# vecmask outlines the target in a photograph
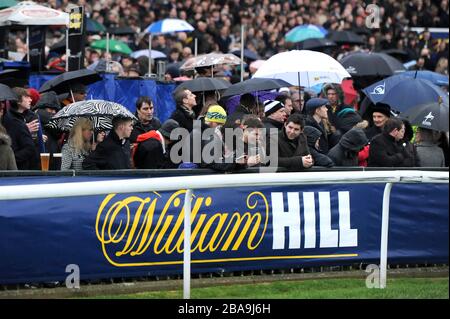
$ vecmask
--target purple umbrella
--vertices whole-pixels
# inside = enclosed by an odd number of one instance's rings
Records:
[[[262,105],[265,100],[272,100],[279,96],[281,94],[277,92],[263,91],[258,91],[260,92],[256,92],[250,93],[254,96],[257,97],[258,103]],[[235,110],[239,104],[241,95],[237,95],[232,97],[231,97],[225,102],[227,111],[227,114],[233,114]]]

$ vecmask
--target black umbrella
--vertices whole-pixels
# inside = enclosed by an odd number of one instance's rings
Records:
[[[364,39],[359,35],[351,31],[336,31],[328,33],[326,37],[331,40],[340,45],[345,44],[356,45],[360,45],[365,43]]]
[[[253,61],[261,59],[261,58],[257,53],[253,51],[248,49],[244,49],[244,59],[252,60]],[[230,52],[238,57],[241,57],[241,51],[240,49],[237,49],[232,51]]]
[[[234,84],[230,87],[224,92],[223,97],[227,97],[237,95],[259,91],[263,91],[281,88],[282,87],[289,87],[292,85],[284,80],[276,79],[257,78],[253,78],[239,83]]]
[[[400,114],[409,121],[412,125],[416,125],[420,127],[438,131],[449,132],[449,106],[444,104],[441,99],[439,101],[416,106]]]
[[[125,27],[108,28],[107,30],[108,33],[116,35],[135,35],[136,33],[136,31],[132,29],[132,28],[128,26],[123,26]]]
[[[193,92],[199,92],[219,90],[224,90],[230,87],[230,83],[224,80],[215,78],[204,77],[200,77],[193,80],[186,81],[178,86],[177,90],[183,89],[187,89]]]
[[[309,39],[299,42],[298,43],[298,49],[301,50],[316,50],[325,48],[336,47],[337,45],[335,42],[329,39],[323,38],[311,38],[313,39]]]
[[[386,54],[382,53],[377,53],[358,52],[347,55],[340,62],[344,67],[352,76],[352,77],[357,76],[379,76],[383,77],[390,76],[397,73],[405,71],[405,68],[401,62],[390,56]]]
[[[402,62],[406,62],[410,60],[409,58],[409,54],[406,51],[398,49],[387,49],[389,50],[385,50],[381,51],[381,52],[389,55],[397,59]]]
[[[17,100],[17,96],[12,90],[9,86],[0,83],[0,101],[15,100]]]
[[[4,84],[10,87],[23,87],[27,85],[28,85],[28,78],[24,73],[22,70],[16,69],[8,69],[0,71],[0,83]]]
[[[96,72],[88,69],[80,69],[82,70],[71,71],[63,73],[48,81],[43,84],[39,91],[41,93],[52,90],[59,94],[63,93],[70,92],[72,84],[78,83],[88,85],[98,81],[102,79],[100,75]]]

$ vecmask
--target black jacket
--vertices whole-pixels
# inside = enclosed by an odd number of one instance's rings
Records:
[[[319,123],[310,115],[309,114],[305,121],[306,126],[311,126],[319,130],[322,134],[320,138],[319,144],[320,150],[318,150],[322,153],[327,154],[329,150],[328,135],[328,134],[322,122]]]
[[[192,131],[193,127],[193,120],[195,120],[195,115],[194,113],[190,113],[185,109],[178,105],[174,111],[171,115],[170,118],[178,122],[180,126],[186,129],[190,132]]]
[[[112,129],[103,142],[97,145],[96,150],[86,157],[82,164],[84,170],[102,170],[125,169],[131,169],[130,144],[127,139],[123,140],[120,140],[115,131]]]
[[[328,153],[328,157],[332,159],[336,166],[358,166],[358,154],[361,149],[366,145],[368,141],[365,134],[362,129],[357,128],[353,128],[343,135],[338,144],[333,147]]]
[[[48,124],[53,115],[44,109],[39,108],[35,111],[39,116],[41,124],[43,128],[43,134],[47,135],[47,140],[45,143],[45,151],[50,154],[59,153],[61,152],[61,147],[59,141],[62,135],[62,133],[51,127]],[[51,160],[49,170],[60,170],[61,166],[60,161]]]
[[[368,166],[379,167],[415,167],[415,159],[414,152],[409,142],[397,141],[392,136],[387,133],[383,133],[374,137],[371,142],[369,151]]]
[[[241,105],[239,105],[231,115],[230,113],[227,117],[226,123],[225,123],[224,127],[233,128],[237,125],[241,124],[243,117],[246,115],[252,114],[247,108]]]
[[[161,123],[159,119],[155,117],[153,117],[149,124],[144,125],[141,121],[137,121],[134,125],[133,130],[130,137],[130,141],[131,143],[135,143],[137,138],[140,134],[143,134],[152,130],[157,130],[161,127]]]
[[[140,141],[137,147],[136,151],[134,155],[134,163],[136,168],[141,169],[160,169],[175,168],[176,166],[170,160],[169,155],[170,153],[166,145],[166,152],[164,153],[163,145],[164,141],[154,137],[151,137],[141,142]]]
[[[38,169],[40,164],[40,158],[31,134],[27,126],[23,115],[13,109],[9,109],[4,116],[3,120],[3,124],[12,142],[11,146],[14,152],[16,162],[18,170],[31,170]]]
[[[378,128],[378,127],[374,125],[365,129],[364,131],[369,141],[373,141],[371,140],[377,135],[382,133],[382,129]]]
[[[279,133],[283,128],[284,124],[281,122],[274,120],[270,118],[264,118],[263,121],[264,126],[266,129],[266,135],[270,134],[270,129],[273,128],[277,129]]]
[[[288,139],[285,133],[284,127],[278,134],[278,166],[285,168],[289,170],[299,170],[304,168],[302,161],[302,157],[310,154],[308,146],[306,137],[304,134],[300,134],[299,137],[293,140]]]
[[[305,126],[304,130],[304,134],[306,135],[309,148],[309,149],[314,161],[314,166],[329,167],[330,167],[334,166],[334,162],[326,155],[320,152],[315,148],[315,144],[322,134],[319,130],[313,127],[309,126]]]

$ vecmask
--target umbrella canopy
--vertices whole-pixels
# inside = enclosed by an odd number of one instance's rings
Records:
[[[3,0],[1,1],[0,2],[0,9],[11,7],[16,5],[19,3],[15,0]]]
[[[265,60],[257,60],[252,62],[251,62],[249,66],[250,72],[255,72],[267,61]]]
[[[448,107],[449,100],[447,93],[437,86],[426,80],[399,75],[397,76],[392,76],[376,83],[362,90],[373,103],[381,102],[389,105],[393,109],[400,112],[403,112],[416,106],[440,101]]]
[[[416,125],[420,127],[438,131],[449,132],[449,106],[444,104],[440,99],[439,101],[415,106],[402,114],[412,125]]]
[[[265,78],[253,78],[248,80],[238,83],[232,85],[224,92],[223,97],[227,97],[231,96],[238,95],[260,91],[264,91],[281,88],[282,87],[288,87],[292,85],[284,80],[277,79]]]
[[[403,63],[409,61],[409,55],[406,51],[398,49],[387,49],[389,50],[384,50],[380,52],[383,53],[390,55]]]
[[[190,32],[194,30],[194,27],[187,22],[183,20],[179,19],[164,19],[155,22],[151,24],[145,29],[145,33],[158,34],[164,34],[178,32]]]
[[[13,24],[22,25],[68,25],[69,21],[69,14],[62,11],[52,9],[35,3],[31,1],[23,1],[12,7],[0,10],[0,25],[9,25]]]
[[[329,39],[323,38],[316,38],[312,39],[308,39],[300,42],[297,45],[299,50],[316,50],[326,48],[336,47],[337,45],[335,42]]]
[[[83,101],[79,101],[68,105],[55,114],[47,126],[58,129],[62,131],[69,131],[78,118],[83,117],[87,117],[94,123],[94,129],[101,130],[108,130],[112,129],[112,119],[115,117],[124,117],[136,120],[135,116],[126,108],[122,105],[117,103],[103,100],[87,100]]]
[[[390,56],[383,53],[379,53],[357,52],[348,55],[343,58],[340,62],[349,73],[353,76],[379,76],[384,77],[392,75],[401,72],[405,71],[405,68],[401,62]]]
[[[225,80],[206,77],[200,77],[183,83],[178,86],[176,90],[183,89],[187,89],[193,92],[215,91],[216,90],[224,90],[230,87],[231,84]]]
[[[76,83],[80,83],[85,85],[89,85],[102,79],[98,73],[94,71],[87,69],[80,69],[80,70],[65,72],[44,83],[41,87],[39,91],[41,93],[48,91],[54,91],[58,94],[70,92],[71,86]]]
[[[24,74],[23,70],[15,69],[8,69],[0,71],[0,83],[4,84],[10,87],[23,87],[27,85],[28,85],[28,77]]]
[[[148,49],[145,49],[141,50],[135,51],[130,54],[131,57],[136,59],[142,56],[144,56],[148,57],[149,55],[149,51]],[[151,58],[154,59],[158,59],[167,58],[167,57],[163,52],[155,50],[151,50]]]
[[[1,84],[0,82],[0,101],[15,100],[17,100],[17,96],[11,89],[11,88],[4,84]]]
[[[109,51],[113,53],[118,53],[127,55],[132,53],[132,51],[130,47],[124,42],[119,40],[111,39],[109,41]],[[99,49],[105,51],[106,51],[108,41],[105,39],[100,39],[102,40],[97,40],[91,43],[90,47],[95,49]]]
[[[241,64],[241,59],[232,54],[210,53],[209,54],[197,55],[199,56],[188,59],[180,68],[182,70],[191,70],[196,68],[203,67],[218,65],[226,64],[231,65],[237,65]]]
[[[107,32],[111,33],[109,34],[120,35],[132,35],[136,34],[136,31],[130,27],[128,26],[123,26],[125,27],[108,28]]]
[[[407,71],[400,74],[402,75],[415,78],[430,80],[429,81],[438,86],[449,86],[449,76],[445,75],[439,73],[426,70],[421,70],[419,71]]]
[[[106,27],[104,25],[97,21],[89,18],[86,18],[86,32],[91,33],[103,33],[107,31]]]
[[[323,38],[328,32],[322,27],[314,25],[309,24],[307,25],[300,25],[290,30],[285,36],[285,40],[288,42],[292,42],[294,43],[314,38]]]
[[[298,86],[311,87],[320,83],[341,83],[344,78],[350,77],[350,74],[334,59],[328,55],[320,52],[305,50],[294,50],[280,53],[273,56],[262,65],[255,74],[253,78],[271,78],[284,80],[292,85]]]
[[[360,45],[365,43],[364,39],[359,35],[354,32],[350,31],[335,31],[327,34],[327,38],[333,41],[339,45],[345,44],[354,45]]]
[[[249,60],[253,61],[261,59],[261,58],[257,53],[253,51],[248,49],[244,49],[244,58]],[[237,49],[230,52],[238,57],[242,56],[241,55],[241,50],[239,49]]]

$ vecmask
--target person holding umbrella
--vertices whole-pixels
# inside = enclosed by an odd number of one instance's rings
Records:
[[[103,142],[97,145],[96,149],[86,157],[82,164],[82,168],[86,170],[100,170],[123,169],[131,169],[131,149],[129,140],[133,127],[133,119],[128,117],[117,116],[112,119],[113,130],[108,135]]]

